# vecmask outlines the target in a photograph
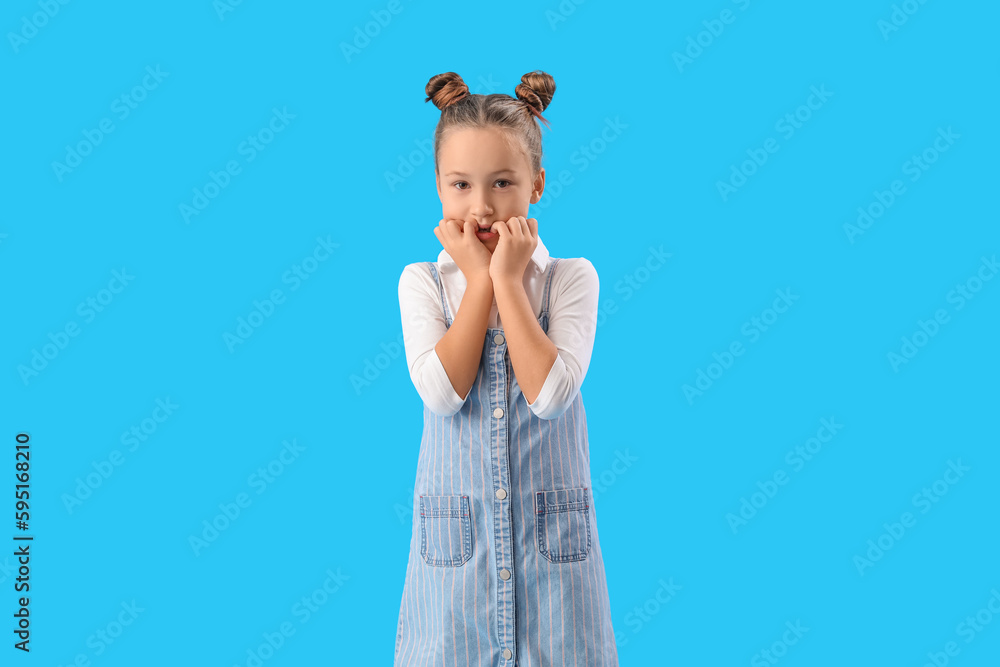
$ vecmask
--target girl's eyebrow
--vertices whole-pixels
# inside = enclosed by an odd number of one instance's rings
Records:
[[[513,169],[508,168],[493,172],[490,176],[494,176],[505,173],[515,173]],[[454,171],[446,173],[445,176],[460,176],[467,177],[469,175],[461,172]]]

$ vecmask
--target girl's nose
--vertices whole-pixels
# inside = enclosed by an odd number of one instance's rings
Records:
[[[481,199],[474,203],[474,204],[470,210],[470,213],[475,216],[480,217],[486,216],[492,214],[493,210],[489,203],[486,199]]]

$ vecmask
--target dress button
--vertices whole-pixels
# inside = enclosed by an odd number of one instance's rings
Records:
[[[502,500],[502,499],[506,498],[507,494],[505,490],[501,488],[497,490],[495,494],[497,498]]]
[[[500,575],[501,579],[506,580],[510,579],[510,571],[505,568],[500,570]]]
[[[512,655],[512,651],[509,649],[504,649],[503,652],[503,657],[508,660],[511,659]]]
[[[502,408],[497,407],[493,412],[493,416],[497,418],[501,418],[503,416],[504,412]]]
[[[495,335],[493,340],[496,345],[500,345],[503,344],[505,339],[503,335],[499,333]]]

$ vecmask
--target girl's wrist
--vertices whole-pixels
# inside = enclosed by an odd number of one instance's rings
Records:
[[[495,292],[505,292],[524,291],[523,282],[511,276],[503,276],[492,279],[493,288]]]
[[[492,287],[493,282],[488,270],[487,268],[470,274],[467,278],[467,285],[474,287],[480,286],[484,287],[488,286]]]

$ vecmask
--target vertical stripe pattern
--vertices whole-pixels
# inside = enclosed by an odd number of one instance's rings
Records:
[[[618,667],[605,575],[590,484],[590,466],[585,413],[580,392],[562,415],[547,421],[533,415],[514,376],[502,328],[487,328],[477,377],[464,405],[456,414],[442,418],[425,407],[413,502],[414,511],[409,556],[397,626],[394,667],[514,667]],[[543,331],[548,331],[549,289],[559,258],[550,258],[539,320]],[[454,321],[434,262],[425,263],[437,283],[447,327]]]

